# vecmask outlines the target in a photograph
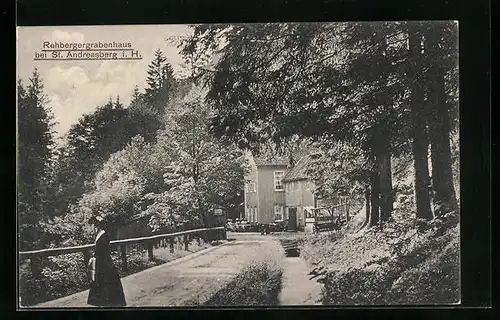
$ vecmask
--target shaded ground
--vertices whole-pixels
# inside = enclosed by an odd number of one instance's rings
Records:
[[[329,305],[402,305],[425,304],[457,304],[460,300],[459,274],[460,258],[460,244],[458,214],[452,213],[435,220],[418,224],[413,220],[408,218],[408,213],[395,209],[390,220],[382,226],[361,229],[356,221],[339,232],[330,234],[314,235],[308,238],[303,245],[301,254],[310,265],[310,270],[321,270],[322,275],[316,278],[323,283],[322,302]],[[359,217],[362,222],[364,213],[360,212]]]

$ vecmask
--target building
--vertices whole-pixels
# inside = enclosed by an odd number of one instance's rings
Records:
[[[285,186],[285,201],[286,207],[285,211],[287,219],[289,219],[289,228],[293,230],[305,227],[307,214],[306,213],[307,209],[317,207],[317,200],[314,193],[315,186],[307,174],[307,170],[310,166],[312,161],[311,156],[308,155],[301,158],[293,167],[288,170],[283,179],[283,182]]]
[[[249,155],[247,157],[250,167],[249,173],[246,177],[244,204],[245,206],[245,217],[249,222],[268,223],[284,219],[285,205],[285,188],[282,181],[289,164],[288,159],[284,158],[270,159],[255,158]]]
[[[314,195],[314,183],[308,178],[307,170],[312,160],[310,156],[304,156],[292,167],[289,162],[289,158],[264,159],[250,156],[249,154],[248,158],[250,169],[248,174],[245,179],[245,217],[247,221],[267,224],[276,221],[288,220],[289,229],[304,228],[306,220],[306,209],[316,207],[317,201]]]

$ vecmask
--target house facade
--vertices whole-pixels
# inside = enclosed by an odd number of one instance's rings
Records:
[[[245,219],[250,222],[262,223],[266,224],[276,221],[288,220],[290,229],[301,228],[305,226],[306,219],[305,208],[312,207],[316,207],[317,203],[314,193],[314,184],[308,177],[306,172],[311,160],[309,156],[304,156],[292,167],[289,163],[289,158],[261,159],[247,155],[250,167],[249,173],[245,178]]]
[[[245,178],[245,219],[250,222],[265,223],[270,223],[275,221],[284,219],[285,205],[285,187],[282,181],[288,168],[288,160],[283,158],[279,159],[264,159],[248,156],[250,168],[248,175]]]
[[[287,218],[289,221],[289,227],[292,229],[305,227],[307,214],[305,209],[317,207],[317,200],[314,193],[315,186],[307,174],[307,170],[311,164],[311,160],[310,156],[304,156],[291,168],[287,172],[283,179],[283,182],[285,186],[285,200],[286,206],[285,210]]]

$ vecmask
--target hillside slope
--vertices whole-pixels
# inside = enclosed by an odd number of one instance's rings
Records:
[[[309,236],[305,241],[302,249],[303,255],[313,268],[323,267],[328,271],[319,281],[324,284],[322,295],[323,304],[336,305],[376,305],[399,304],[451,304],[460,302],[459,273],[460,255],[458,214],[452,212],[442,219],[437,219],[431,222],[417,221],[408,214],[396,210],[390,220],[385,226],[360,229],[363,218],[363,209],[348,226],[338,233]]]

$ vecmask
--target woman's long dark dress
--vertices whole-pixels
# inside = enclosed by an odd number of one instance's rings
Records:
[[[126,302],[120,278],[118,273],[111,259],[110,252],[110,246],[109,237],[105,231],[101,236],[97,238],[95,246],[96,269],[95,276],[95,281],[92,282],[87,303],[96,306],[125,306]]]

